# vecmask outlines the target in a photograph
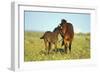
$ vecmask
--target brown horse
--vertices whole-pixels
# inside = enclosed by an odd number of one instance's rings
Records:
[[[49,31],[45,32],[44,35],[39,39],[44,39],[45,47],[46,50],[48,54],[49,54],[51,47],[52,44],[56,45],[55,46],[56,49],[57,47],[58,35],[60,31],[60,29],[59,31],[60,27],[56,27],[53,32]]]
[[[60,33],[63,39],[62,43],[62,47],[64,44],[65,53],[67,53],[67,48],[69,48],[70,53],[71,51],[71,49],[72,41],[74,37],[74,31],[73,26],[70,22],[69,24],[65,19],[62,19],[60,25],[59,25],[61,29],[61,33]]]

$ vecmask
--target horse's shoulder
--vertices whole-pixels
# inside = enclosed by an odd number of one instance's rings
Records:
[[[71,23],[67,23],[67,24],[69,28],[73,28],[73,24]]]

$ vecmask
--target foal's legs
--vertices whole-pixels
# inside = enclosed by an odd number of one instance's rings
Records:
[[[48,55],[50,53],[51,45],[50,41],[49,43],[48,41]]]
[[[47,54],[48,51],[48,43],[44,38],[45,48]]]
[[[57,47],[57,43],[55,41],[54,45],[55,43],[55,50]]]

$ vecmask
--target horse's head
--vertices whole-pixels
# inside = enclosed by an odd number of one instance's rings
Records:
[[[59,29],[63,29],[64,26],[65,28],[67,21],[68,20],[62,19],[60,24],[58,26],[61,28]]]
[[[62,19],[60,24],[57,26],[59,27],[61,36],[63,37],[66,32],[67,26],[66,27],[67,21],[64,19]]]
[[[63,19],[61,20],[61,24],[67,23],[67,20]]]

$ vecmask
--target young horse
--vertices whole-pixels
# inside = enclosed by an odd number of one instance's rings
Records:
[[[44,35],[39,39],[44,39],[45,47],[46,50],[48,54],[49,54],[51,47],[52,44],[56,45],[55,46],[56,49],[57,47],[58,35],[60,31],[59,28],[60,27],[56,27],[53,32],[49,31],[45,32]]]
[[[62,19],[61,22],[62,23],[58,26],[62,29],[61,30],[62,33],[60,33],[63,39],[62,43],[62,47],[64,45],[65,49],[64,47],[65,50],[65,53],[67,53],[67,47],[68,47],[70,52],[71,52],[71,48],[72,42],[74,36],[74,32],[73,25],[70,23],[66,23],[68,22],[64,19]]]

